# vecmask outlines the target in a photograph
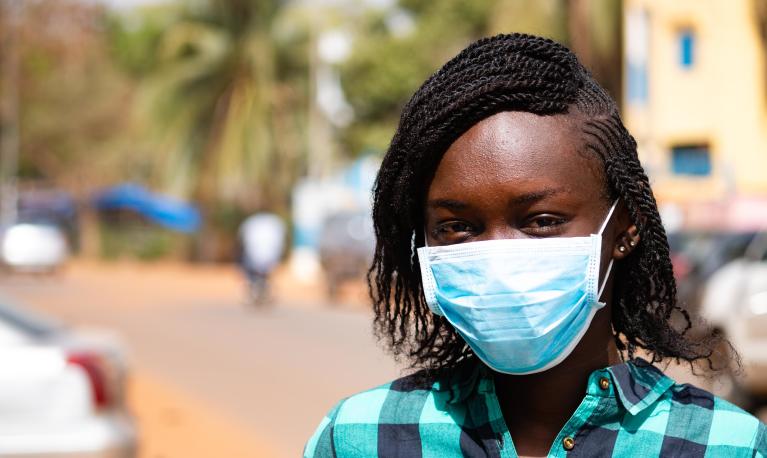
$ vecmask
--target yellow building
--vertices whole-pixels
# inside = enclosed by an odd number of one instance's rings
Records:
[[[767,225],[767,76],[765,72],[765,44],[760,33],[756,0],[624,0],[625,40],[624,121],[639,143],[639,154],[666,217],[674,227],[702,228],[709,227],[736,229]]]

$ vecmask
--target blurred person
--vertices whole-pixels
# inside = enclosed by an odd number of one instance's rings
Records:
[[[269,299],[269,276],[278,264],[282,257],[285,243],[285,225],[280,217],[274,214],[266,212],[262,212],[250,216],[239,226],[238,237],[240,244],[240,264],[248,283],[248,300],[255,305],[264,305]]]
[[[568,49],[548,39],[517,34],[482,39],[466,48],[421,86],[406,106],[376,181],[373,218],[378,242],[369,278],[377,334],[394,354],[409,359],[415,373],[340,401],[326,416],[305,446],[305,457],[420,456],[760,456],[767,456],[767,427],[749,413],[693,385],[676,383],[652,364],[663,361],[703,362],[713,371],[713,348],[728,347],[717,332],[704,329],[695,341],[687,333],[691,326],[687,312],[678,306],[668,244],[648,178],[638,160],[635,141],[623,125],[616,104]],[[678,316],[686,324],[683,330],[672,326]],[[640,351],[650,362],[636,356]]]

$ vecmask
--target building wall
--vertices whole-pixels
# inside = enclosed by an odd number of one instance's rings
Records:
[[[626,91],[637,91],[628,87],[636,83],[637,71],[630,75],[629,64],[646,52],[646,97],[625,95],[624,121],[639,143],[640,158],[650,177],[656,196],[661,204],[675,204],[683,208],[699,203],[726,202],[742,198],[767,200],[767,120],[765,84],[764,51],[757,31],[752,2],[748,0],[626,0],[624,9],[626,17],[626,54],[627,74]],[[709,176],[688,176],[672,173],[672,146],[686,144],[708,144],[712,168]],[[681,62],[679,33],[689,29],[694,37],[693,65],[686,69]]]

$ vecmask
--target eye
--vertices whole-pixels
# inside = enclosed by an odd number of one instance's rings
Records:
[[[534,216],[528,219],[525,225],[526,232],[543,235],[556,233],[560,228],[560,226],[566,222],[565,218],[554,215],[546,214]]]
[[[446,234],[447,233],[459,233],[468,232],[472,229],[471,225],[465,222],[459,221],[453,221],[441,224],[436,228],[438,233]]]
[[[475,229],[470,223],[463,221],[457,221],[453,220],[438,224],[435,228],[432,234],[434,238],[444,243],[457,243],[472,235]]]

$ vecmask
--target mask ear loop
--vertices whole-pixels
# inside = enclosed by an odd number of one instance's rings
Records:
[[[610,209],[597,234],[601,236],[604,230],[608,224],[617,206],[619,199],[619,198],[615,200]]]
[[[597,301],[599,301],[605,288],[610,275],[613,264],[613,259],[611,258],[606,271],[605,276],[601,285],[598,291],[597,297]]]
[[[614,261],[612,257],[611,257],[606,271],[605,276],[599,288],[597,296],[597,301],[599,301],[605,288],[610,275],[611,271]],[[609,222],[617,206],[619,199],[616,199],[612,205],[609,211],[598,232],[598,235],[602,236],[602,234]]]

